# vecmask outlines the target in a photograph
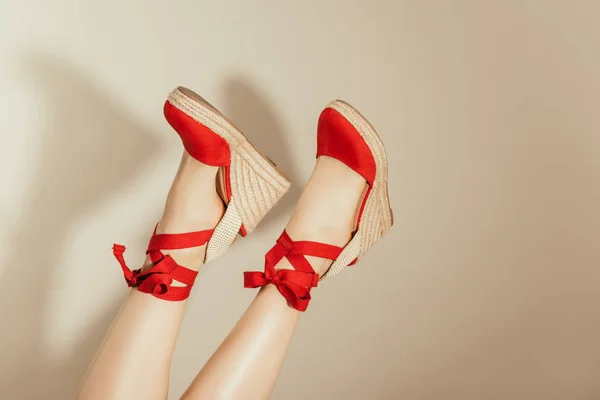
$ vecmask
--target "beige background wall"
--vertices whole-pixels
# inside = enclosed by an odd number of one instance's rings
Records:
[[[331,1],[41,1],[0,0],[0,132],[2,136],[0,215],[0,397],[8,399],[71,399],[126,290],[110,248],[114,240],[129,245],[129,260],[141,263],[145,243],[158,216],[179,157],[180,145],[161,117],[161,107],[167,93],[179,83],[193,88],[223,110],[292,177],[295,188],[253,235],[203,271],[189,306],[174,359],[171,396],[176,399],[254,296],[242,287],[241,271],[261,267],[263,255],[278,235],[313,165],[315,120],[321,108],[336,96],[350,101],[372,120],[388,146],[396,227],[355,268],[315,290],[315,300],[302,320],[273,399],[600,399],[600,78],[600,8],[597,1]]]

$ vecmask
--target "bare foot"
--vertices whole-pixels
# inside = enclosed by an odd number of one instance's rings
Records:
[[[317,161],[311,177],[298,202],[286,229],[293,241],[305,240],[324,243],[343,247],[348,243],[355,228],[357,213],[367,186],[365,179],[340,161],[326,156],[320,156]],[[307,256],[307,259],[315,271],[321,276],[326,272],[332,262],[323,258]],[[279,269],[294,269],[285,257],[275,268]]]
[[[180,165],[168,194],[163,215],[158,224],[157,233],[184,233],[212,229],[217,225],[223,215],[225,206],[216,189],[216,175],[219,167],[209,166],[201,163],[192,157],[184,150]],[[193,270],[199,270],[203,263],[205,257],[206,245],[196,247],[170,251],[164,250],[163,254],[170,254],[177,263]],[[152,268],[152,263],[148,257],[142,269],[146,270]]]

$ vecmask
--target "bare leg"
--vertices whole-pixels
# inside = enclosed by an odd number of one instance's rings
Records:
[[[270,396],[296,327],[300,313],[289,306],[275,286],[269,285],[261,290],[230,334],[199,373],[184,395],[182,399],[253,399],[266,399]],[[347,243],[354,228],[354,221],[361,196],[365,188],[365,179],[340,162],[328,157],[320,157],[309,182],[298,203],[286,229],[293,240],[308,240],[343,246]],[[317,257],[306,257],[319,275],[326,271],[331,262]],[[275,268],[293,268],[285,258]]]
[[[88,372],[78,396],[80,400],[99,399],[105,400],[118,399],[167,399],[170,365],[176,339],[185,307],[187,301],[173,302],[161,300],[133,289],[127,296]],[[180,233],[214,228],[222,215],[224,206],[215,189],[215,177],[217,169],[200,163],[184,152],[180,166],[169,193],[164,212],[158,227],[158,233]],[[205,252],[205,246],[191,248],[163,253],[169,254],[181,265],[197,270],[201,267]],[[147,258],[143,268],[149,268],[151,264]],[[119,267],[115,264],[115,274]]]

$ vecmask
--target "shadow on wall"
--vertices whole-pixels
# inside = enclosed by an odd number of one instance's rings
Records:
[[[14,235],[13,245],[7,259],[7,269],[0,282],[0,317],[3,329],[3,339],[0,343],[0,386],[4,394],[21,399],[60,399],[73,398],[90,362],[111,322],[118,307],[116,303],[99,319],[89,326],[90,335],[73,346],[71,357],[57,365],[46,357],[43,346],[46,321],[52,321],[53,311],[46,306],[50,291],[61,289],[51,287],[53,274],[61,267],[57,262],[69,245],[67,233],[91,209],[122,189],[145,164],[150,161],[158,150],[158,143],[147,127],[141,125],[123,112],[117,104],[113,104],[90,80],[72,67],[49,57],[31,57],[25,60],[23,69],[42,97],[47,121],[43,132],[39,134],[39,161],[31,185],[31,205],[18,225],[19,229]],[[95,265],[92,258],[86,268],[98,271],[106,265]]]
[[[51,321],[55,312],[46,306],[50,291],[53,274],[59,269],[63,251],[69,246],[68,232],[88,212],[124,187],[158,152],[158,143],[148,128],[127,115],[84,75],[71,66],[50,57],[35,56],[25,60],[23,69],[42,97],[47,117],[44,132],[40,133],[39,163],[31,183],[30,207],[19,222],[19,231],[14,233],[11,251],[6,260],[8,267],[0,282],[0,318],[3,328],[0,344],[0,386],[4,394],[21,399],[61,399],[74,397],[86,371],[117,311],[119,299],[97,320],[85,329],[92,334],[76,343],[66,361],[58,363],[48,357],[44,349],[46,321]],[[298,182],[279,119],[257,91],[242,79],[232,79],[225,87],[227,104],[223,111],[245,132],[258,147],[285,171],[293,183]],[[294,186],[269,217],[267,221],[290,208],[299,196],[299,188]],[[106,265],[94,265],[94,260],[89,260],[90,271],[103,269]]]
[[[297,169],[294,164],[289,145],[287,141],[288,135],[285,134],[282,121],[275,112],[276,108],[271,106],[260,91],[246,80],[240,77],[234,77],[226,82],[224,89],[226,100],[225,107],[221,110],[249,139],[263,154],[276,164],[279,170],[291,181],[292,185],[290,189],[275,208],[269,213],[257,228],[266,227],[272,221],[291,209],[298,199],[301,192],[298,182]]]

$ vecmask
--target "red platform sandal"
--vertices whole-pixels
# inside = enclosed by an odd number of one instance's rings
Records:
[[[292,307],[300,311],[305,311],[311,298],[310,290],[317,285],[319,280],[336,275],[353,263],[389,230],[393,223],[393,217],[388,194],[388,171],[386,154],[380,137],[370,123],[354,107],[337,99],[324,110],[319,118],[317,140],[317,158],[323,155],[338,159],[363,177],[368,186],[358,211],[357,226],[350,241],[343,248],[327,244],[307,241],[293,241],[285,231],[278,240],[276,244],[265,256],[265,272],[244,272],[244,287],[253,288],[274,284]],[[311,267],[305,256],[314,256],[332,260],[332,265],[321,278]],[[275,270],[275,266],[284,256],[296,270]]]
[[[156,229],[150,240],[147,252],[153,263],[153,267],[144,272],[128,269],[123,256],[124,246],[114,244],[113,253],[120,263],[129,286],[164,300],[179,301],[187,298],[198,272],[179,265],[168,255],[164,255],[160,250],[174,250],[199,246],[207,244],[205,262],[211,261],[226,252],[239,233],[244,236],[252,232],[260,221],[288,190],[290,185],[288,180],[267,158],[263,156],[229,120],[207,101],[189,89],[179,87],[170,93],[164,107],[164,114],[168,122],[179,135],[187,152],[195,159],[205,164],[220,167],[217,176],[220,195],[226,206],[224,215],[214,229],[180,234],[156,234]],[[174,279],[187,286],[170,286]]]

